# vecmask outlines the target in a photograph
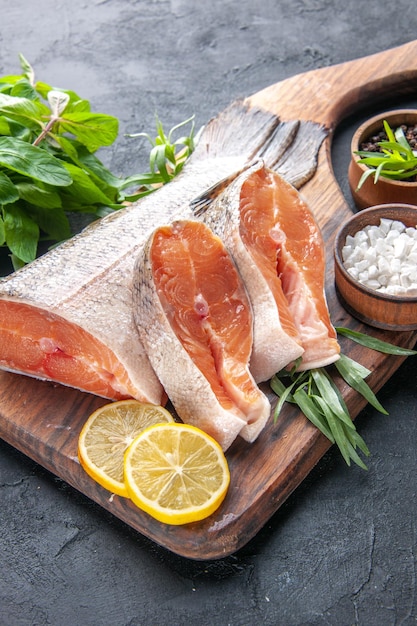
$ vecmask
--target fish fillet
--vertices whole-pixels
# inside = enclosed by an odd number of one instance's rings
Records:
[[[181,419],[205,430],[227,449],[238,435],[252,442],[263,428],[270,414],[270,402],[257,386],[249,370],[249,362],[252,346],[252,311],[242,280],[222,241],[202,222],[182,220],[155,230],[137,261],[134,283],[134,314],[141,338],[155,371]]]
[[[260,161],[244,172],[214,201],[206,205],[203,197],[193,204],[195,212],[224,242],[234,260],[245,283],[254,313],[254,344],[251,359],[251,372],[257,382],[268,380],[277,372],[302,357],[301,369],[327,365],[338,358],[339,350],[335,331],[330,321],[324,290],[325,268],[325,253],[320,231],[308,207],[294,187]]]
[[[195,207],[200,218],[222,239],[233,258],[245,284],[252,305],[254,324],[253,334],[254,338],[250,366],[251,372],[257,382],[269,380],[274,374],[302,355],[304,350],[281,285],[281,280],[276,270],[277,256],[277,244],[271,234],[275,226],[275,207],[270,195],[271,187],[265,183],[264,164],[260,161],[241,175],[213,202],[201,212]]]
[[[257,203],[259,191],[266,188],[275,210],[275,224],[270,233],[277,246],[277,270],[287,302],[304,350],[298,371],[326,366],[336,361],[340,355],[340,349],[335,329],[331,322],[325,292],[325,280],[326,260],[324,243],[321,232],[311,211],[299,192],[281,176],[265,168],[254,175],[259,179],[253,183],[251,194],[253,203]]]
[[[132,316],[132,278],[135,258],[154,228],[171,221],[188,207],[193,198],[220,181],[228,182],[265,148],[273,161],[274,147],[281,154],[275,131],[280,124],[277,117],[265,111],[249,107],[237,102],[207,124],[195,151],[179,176],[172,182],[134,204],[95,222],[85,230],[18,271],[0,281],[0,368],[65,384],[112,399],[131,396],[144,401],[160,403],[163,396],[163,389],[154,372],[140,340]],[[317,151],[323,138],[319,132]]]

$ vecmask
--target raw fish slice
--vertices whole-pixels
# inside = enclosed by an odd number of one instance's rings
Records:
[[[81,378],[83,381],[83,390],[108,398],[121,399],[131,397],[136,392],[124,367],[108,348],[81,328],[70,324],[60,317],[49,313],[47,317],[33,307],[13,301],[7,302],[0,300],[0,316],[2,320],[0,343],[1,365],[7,369],[14,371],[26,370],[27,374],[40,379],[59,380],[63,384],[77,388]]]
[[[56,382],[111,399],[134,397],[142,401],[160,404],[163,400],[163,389],[151,366],[137,333],[132,317],[132,291],[129,276],[129,264],[135,261],[127,256],[124,264],[107,265],[108,260],[116,255],[117,245],[106,240],[106,224],[102,220],[0,282],[0,368]],[[38,342],[40,328],[43,341],[38,345],[48,355],[51,344],[56,346],[55,367],[44,368],[33,351],[26,352],[26,346]],[[108,383],[104,388],[101,379],[92,384],[91,374],[98,371]],[[78,346],[68,346],[65,339],[70,336],[77,337]],[[16,306],[27,310],[25,316],[14,317]],[[14,355],[8,343],[11,331],[14,337]],[[71,377],[63,364],[70,365],[69,356],[73,357]],[[61,337],[57,341],[57,328]],[[101,258],[102,268],[98,267]],[[14,329],[9,326],[12,320]]]
[[[271,183],[273,191],[273,199],[276,210],[276,225],[271,233],[278,246],[278,255],[277,270],[281,280],[284,293],[287,299],[290,311],[304,348],[301,364],[298,369],[303,370],[327,366],[339,359],[340,351],[336,332],[331,322],[325,294],[325,274],[326,264],[324,244],[320,230],[309,208],[298,191],[278,174],[265,169],[257,174]]]
[[[264,426],[270,414],[270,402],[259,389],[249,371],[249,361],[252,345],[252,312],[244,286],[230,256],[220,239],[205,225],[196,221],[184,220],[155,230],[136,265],[134,308],[136,322],[151,362],[178,414],[185,421],[198,426],[210,434],[227,450],[238,434],[251,442],[255,439]]]
[[[193,205],[197,215],[221,237],[232,256],[245,283],[254,313],[254,343],[251,361],[251,371],[258,382],[269,379],[273,374],[302,357],[300,370],[328,365],[339,358],[340,349],[334,328],[331,323],[324,290],[325,270],[325,250],[320,230],[310,210],[297,190],[280,176],[259,162],[244,172],[216,199],[206,206],[203,197]]]
[[[275,226],[275,208],[273,194],[273,187],[265,173],[264,166],[261,161],[241,175],[209,207],[199,211],[205,200],[200,198],[200,206],[195,205],[201,220],[208,224],[223,241],[232,256],[246,287],[252,305],[254,324],[253,334],[254,338],[250,366],[252,374],[257,382],[269,380],[274,374],[303,354],[303,348],[276,270],[277,258],[277,243],[271,235]]]

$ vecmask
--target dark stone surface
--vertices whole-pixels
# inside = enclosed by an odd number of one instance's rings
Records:
[[[336,450],[331,450],[302,485],[250,543],[238,553],[218,562],[193,562],[174,555],[148,541],[15,450],[0,441],[0,626],[54,625],[105,626],[179,626],[183,624],[245,626],[262,623],[268,626],[375,626],[415,624],[417,620],[416,579],[416,516],[417,366],[410,357],[378,395],[390,414],[387,418],[367,407],[356,422],[371,451],[368,471],[346,467]],[[21,51],[37,70],[38,78],[60,87],[71,88],[92,101],[93,109],[118,116],[121,124],[119,141],[101,156],[116,171],[127,175],[147,166],[147,146],[139,140],[126,140],[124,132],[153,131],[155,112],[168,128],[194,113],[199,126],[232,101],[295,74],[378,52],[416,38],[417,16],[407,0],[394,3],[324,0],[209,0],[133,1],[123,0],[0,1],[0,75],[19,72],[18,55]],[[352,120],[343,124],[334,144],[334,166],[342,189],[348,196],[346,178],[347,152]]]

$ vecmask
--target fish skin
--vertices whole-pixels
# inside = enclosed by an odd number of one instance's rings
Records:
[[[0,281],[0,299],[29,304],[45,317],[52,313],[83,329],[113,352],[117,361],[125,367],[130,379],[128,394],[138,399],[158,404],[162,401],[163,389],[150,364],[135,327],[132,312],[132,280],[135,258],[149,235],[158,224],[170,222],[186,210],[192,199],[220,180],[231,177],[253,159],[268,141],[280,121],[275,115],[237,102],[208,123],[201,136],[197,148],[179,176],[167,185],[136,203],[95,222],[80,233],[11,275]],[[2,362],[0,349],[0,368],[14,371],[10,364]],[[84,390],[81,380],[78,389]]]
[[[254,441],[265,426],[271,411],[269,400],[257,386],[249,370],[249,360],[252,344],[252,311],[243,282],[222,241],[204,223],[188,220],[178,220],[154,231],[136,261],[133,300],[136,325],[153,367],[181,419],[202,429],[216,439],[226,451],[238,435],[250,442]],[[226,310],[226,325],[218,326],[219,314],[215,312],[220,301],[221,311]],[[187,231],[192,233],[200,248],[196,253],[188,244]],[[201,259],[208,255],[208,272],[204,269],[204,281],[201,281]],[[181,248],[181,257],[170,244],[171,239]],[[227,396],[230,407],[224,404],[216,393]],[[182,269],[181,276],[177,271],[175,260],[178,256]],[[206,355],[203,359],[204,372],[197,357],[202,353]],[[192,319],[193,335],[184,319]],[[186,275],[187,285],[180,284],[182,275]],[[209,382],[214,374],[217,383]],[[155,245],[157,250],[156,262],[154,254]],[[230,327],[232,339],[228,341]],[[221,291],[225,283],[226,291]]]
[[[283,312],[279,310],[270,285],[242,239],[240,231],[240,207],[242,186],[256,173],[265,169],[265,163],[260,159],[232,182],[223,193],[204,210],[198,212],[198,217],[205,223],[222,239],[233,258],[245,284],[252,305],[254,324],[254,338],[250,366],[252,374],[257,382],[267,381],[277,372],[300,357],[304,351],[295,328],[291,335],[283,328],[282,317]],[[274,281],[275,290],[283,291],[277,275]],[[204,205],[203,198],[200,205]],[[288,317],[290,312],[286,311]]]

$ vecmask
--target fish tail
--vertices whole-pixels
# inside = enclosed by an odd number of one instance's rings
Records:
[[[246,162],[254,161],[259,155],[263,148],[269,141],[280,121],[276,115],[260,108],[250,106],[239,100],[234,102],[221,113],[209,121],[202,131],[195,150],[191,158],[194,160],[240,156]]]
[[[314,122],[308,121],[300,121],[297,132],[283,153],[271,169],[273,169],[296,188],[300,189],[304,184],[310,180],[316,171],[319,148],[326,137],[328,132],[326,128]]]
[[[244,165],[197,196],[191,203],[191,210],[197,218],[208,209],[216,198],[241,174],[253,166],[260,162],[267,167],[276,171],[286,180],[298,189],[312,177],[316,171],[319,148],[327,135],[327,130],[322,126],[314,122],[297,120],[281,121],[277,115],[256,107],[252,107],[240,100],[234,102],[220,114],[208,122],[201,132],[196,148],[190,159],[193,162],[219,158],[238,157]]]

